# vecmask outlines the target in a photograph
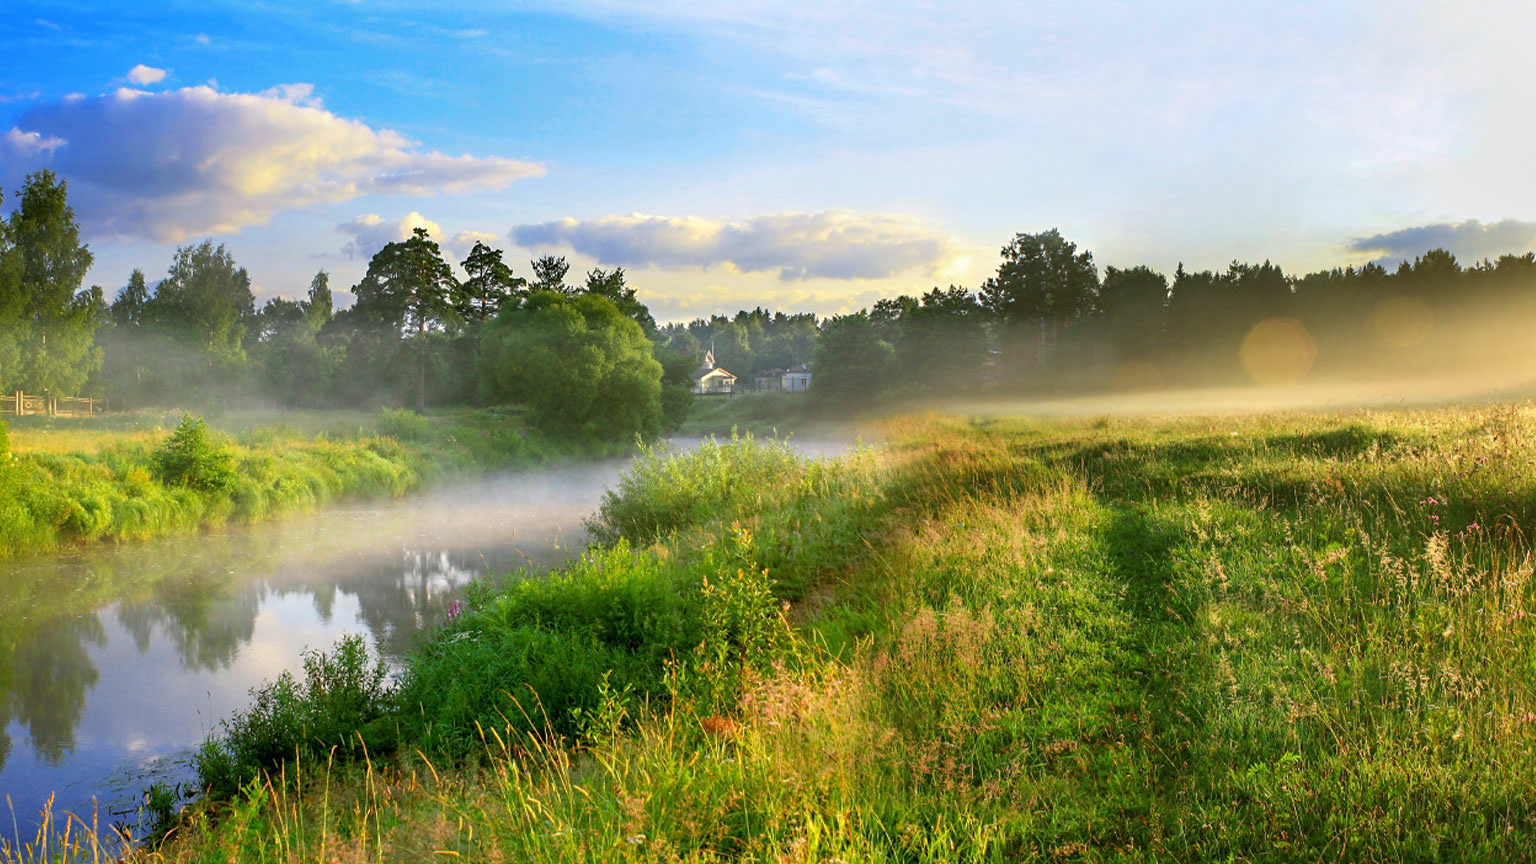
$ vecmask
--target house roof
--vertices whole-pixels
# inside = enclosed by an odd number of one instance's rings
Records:
[[[710,377],[719,377],[728,378],[734,380],[736,376],[721,368],[717,367],[711,368],[702,368],[696,371],[692,377],[696,380],[700,380]]]

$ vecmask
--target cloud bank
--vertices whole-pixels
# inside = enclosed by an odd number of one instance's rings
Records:
[[[881,279],[913,270],[942,275],[965,263],[964,255],[956,242],[909,217],[890,215],[861,215],[843,210],[814,213],[780,213],[723,223],[691,216],[667,217],[639,213],[588,220],[568,218],[559,221],[518,226],[509,233],[519,245],[530,248],[567,247],[604,264],[675,269],[721,267],[740,272],[777,271],[780,280],[831,279]]]
[[[1375,261],[1385,265],[1411,259],[1431,249],[1442,248],[1451,252],[1464,263],[1511,253],[1522,253],[1536,249],[1536,222],[1508,219],[1486,224],[1474,219],[1457,223],[1440,223],[1411,227],[1354,240],[1347,246],[1350,251],[1380,255]]]
[[[426,152],[399,134],[335,115],[320,106],[309,85],[297,84],[258,93],[225,93],[204,85],[157,93],[125,88],[99,96],[73,96],[29,108],[0,140],[0,185],[14,189],[28,171],[48,166],[70,183],[71,200],[89,234],[178,242],[193,234],[234,232],[245,226],[265,223],[278,210],[375,194],[430,195],[501,187],[516,179],[544,174],[541,165],[512,159]]]

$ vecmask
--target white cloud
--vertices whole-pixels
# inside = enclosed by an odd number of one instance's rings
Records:
[[[609,265],[697,268],[719,267],[740,272],[777,271],[780,280],[829,279],[881,279],[914,270],[940,276],[965,263],[965,251],[955,241],[910,217],[894,215],[861,215],[843,210],[814,213],[780,213],[723,223],[691,216],[665,217],[638,213],[583,221],[571,218],[513,228],[511,238],[524,247],[565,247]]]
[[[19,129],[13,127],[0,140],[0,147],[23,158],[46,157],[65,143],[62,139],[50,137],[46,138],[37,132],[23,132]]]
[[[159,83],[165,78],[167,73],[165,69],[153,67],[142,64],[138,64],[131,69],[127,75],[127,80],[133,84],[144,85]]]
[[[413,210],[397,221],[388,221],[376,214],[364,214],[338,226],[336,230],[353,238],[343,247],[343,253],[354,259],[369,259],[387,244],[409,239],[417,227],[424,228],[433,239],[441,242],[444,235],[441,226]]]
[[[176,243],[193,234],[231,232],[267,221],[278,210],[375,194],[426,195],[498,188],[516,179],[544,174],[541,165],[512,159],[426,152],[400,134],[332,114],[320,106],[309,85],[287,85],[260,93],[224,93],[206,85],[156,93],[127,89],[96,96],[75,96],[30,107],[21,114],[12,133],[0,139],[0,186],[14,186],[27,171],[50,166],[70,183],[71,199],[87,230],[95,236],[140,237]]]

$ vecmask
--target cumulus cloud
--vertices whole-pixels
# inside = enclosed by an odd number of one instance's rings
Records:
[[[1462,222],[1422,225],[1353,240],[1347,248],[1351,251],[1378,255],[1377,262],[1386,265],[1413,258],[1431,249],[1442,248],[1451,252],[1465,263],[1508,253],[1522,253],[1536,249],[1536,222],[1508,219],[1486,224],[1474,219]]]
[[[452,244],[455,249],[461,249],[466,252],[471,249],[477,242],[495,248],[500,238],[496,233],[473,230],[465,230],[457,233],[452,239]]]
[[[668,268],[720,267],[741,272],[777,271],[780,280],[829,279],[879,279],[914,270],[940,275],[965,262],[958,243],[909,217],[894,215],[862,215],[842,210],[815,213],[780,213],[723,223],[691,216],[671,217],[641,214],[586,220],[567,218],[559,221],[517,226],[510,236],[522,247],[566,247],[606,264]]]
[[[512,159],[426,152],[398,133],[334,115],[320,106],[309,85],[287,85],[260,93],[225,93],[204,85],[156,93],[126,88],[98,96],[75,96],[32,106],[21,114],[11,132],[0,139],[0,185],[13,188],[27,171],[49,166],[69,182],[72,200],[87,230],[97,236],[141,237],[176,243],[193,234],[232,232],[245,226],[265,223],[278,209],[351,199],[366,194],[432,195],[501,187],[514,180],[544,173],[541,165]]]
[[[417,227],[424,228],[433,239],[440,242],[444,235],[440,225],[416,211],[412,211],[397,221],[388,221],[376,214],[364,214],[337,226],[337,231],[351,237],[342,250],[349,258],[368,260],[387,244],[409,239]]]
[[[167,73],[165,69],[148,66],[144,64],[138,64],[127,73],[127,81],[139,85],[146,85],[158,83],[164,79]]]

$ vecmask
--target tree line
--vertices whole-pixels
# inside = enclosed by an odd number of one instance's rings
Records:
[[[1097,268],[1092,255],[1054,230],[1014,236],[1002,249],[998,270],[974,289],[953,285],[881,300],[858,312],[826,318],[758,309],[658,326],[621,269],[594,269],[574,280],[566,259],[548,255],[530,262],[528,278],[516,275],[499,250],[477,242],[455,274],[438,244],[421,229],[374,254],[347,310],[335,309],[328,273],[317,272],[302,300],[272,299],[257,307],[247,271],[211,239],[177,249],[163,279],[152,282],[138,269],[109,303],[100,287],[80,288],[93,256],[80,239],[64,181],[45,170],[27,177],[14,212],[0,223],[0,390],[107,396],[124,407],[268,401],[292,407],[442,406],[499,403],[522,404],[537,425],[604,437],[653,433],[680,423],[691,402],[688,390],[705,351],[747,383],[754,372],[813,361],[812,399],[838,405],[902,395],[1199,385],[1302,378],[1376,364],[1399,371],[1421,369],[1446,353],[1434,335],[1536,295],[1536,254],[1510,255],[1464,267],[1446,250],[1432,250],[1390,271],[1373,263],[1292,276],[1273,263],[1232,263],[1223,271],[1177,269],[1170,277],[1147,266]]]
[[[689,376],[697,358],[675,358],[656,337],[658,328],[621,269],[594,269],[574,283],[566,259],[549,255],[531,262],[531,278],[516,277],[500,251],[478,242],[461,263],[465,278],[457,278],[439,245],[420,228],[405,240],[389,243],[372,257],[349,309],[336,310],[328,273],[317,272],[302,300],[274,298],[258,307],[248,273],[222,245],[209,240],[178,248],[164,277],[153,282],[137,268],[109,303],[101,288],[80,289],[93,255],[81,240],[64,182],[46,170],[27,177],[16,210],[0,226],[0,393],[18,390],[57,395],[106,395],[121,407],[266,403],[309,408],[403,405],[417,408],[509,403],[525,406],[531,422],[550,431],[606,439],[657,433],[680,422],[688,407]]]

